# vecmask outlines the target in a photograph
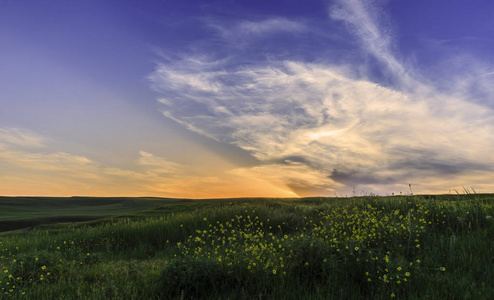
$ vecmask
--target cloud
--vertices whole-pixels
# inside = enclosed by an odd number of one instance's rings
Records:
[[[315,41],[324,35],[314,33],[310,22],[277,17],[211,25],[219,33],[211,44],[202,38],[194,48],[175,55],[165,55],[149,78],[152,88],[159,94],[158,98],[163,114],[193,131],[222,143],[234,145],[247,151],[258,160],[258,165],[247,167],[233,167],[225,172],[174,162],[144,149],[124,168],[113,167],[77,154],[58,151],[50,146],[50,140],[33,132],[18,128],[0,128],[0,187],[3,194],[74,195],[109,195],[184,197],[278,196],[283,197],[350,194],[354,190],[384,194],[408,190],[408,184],[412,184],[414,192],[441,193],[467,186],[480,192],[494,189],[494,159],[487,155],[494,147],[493,81],[492,68],[473,57],[453,55],[444,61],[445,74],[441,77],[431,75],[404,63],[395,50],[393,28],[379,1],[335,0],[327,17],[346,28],[360,45],[357,52],[365,57],[358,66],[354,60],[306,59],[304,55],[283,55],[282,52],[311,52],[311,43],[291,47],[289,43]],[[373,75],[376,64],[386,80]],[[336,53],[349,45],[337,49],[325,53]],[[332,36],[331,41],[345,39]],[[369,63],[368,56],[376,60]]]
[[[185,60],[160,64],[149,78],[153,87],[164,96],[158,100],[162,105],[164,115],[177,121],[191,130],[225,143],[230,143],[248,151],[261,162],[260,166],[239,169],[231,172],[247,178],[263,178],[274,185],[304,195],[319,193],[347,193],[357,186],[370,192],[389,193],[411,183],[421,192],[445,192],[460,185],[476,186],[478,190],[488,191],[492,186],[487,180],[480,180],[482,175],[493,180],[494,160],[484,155],[493,149],[494,112],[489,106],[469,99],[466,93],[450,89],[441,91],[399,61],[393,51],[392,31],[380,20],[383,14],[377,1],[335,1],[330,15],[333,19],[342,21],[361,42],[362,49],[376,58],[395,83],[389,87],[354,75],[360,66],[337,65],[289,60],[270,60],[244,66],[192,56]],[[492,96],[492,91],[484,90]]]
[[[252,21],[254,20],[243,20],[235,23],[237,24],[227,26],[218,24],[213,22],[208,25],[216,30],[217,30],[224,39],[238,41],[247,39],[268,37],[278,33],[299,33],[309,30],[306,24],[300,21],[291,20],[281,17],[272,17],[267,19]]]
[[[448,44],[439,44],[428,39],[428,47],[432,48],[431,52],[438,52],[442,56],[432,64],[427,67],[427,73],[429,80],[437,90],[457,96],[464,99],[469,99],[469,101],[494,108],[494,79],[492,71],[494,67],[491,63],[469,53],[460,47],[454,47]]]
[[[229,173],[238,176],[247,180],[260,180],[269,182],[280,189],[287,191],[292,191],[294,195],[301,196],[309,196],[327,194],[336,194],[335,188],[343,186],[338,184],[326,175],[326,172],[308,166],[301,163],[290,161],[286,161],[282,164],[269,164],[248,168],[240,168],[231,170]]]
[[[382,8],[382,0],[336,0],[331,7],[330,12],[330,17],[335,20],[343,22],[347,27],[350,33],[357,37],[362,46],[361,49],[376,58],[382,67],[380,70],[387,74],[387,79],[393,84],[403,89],[417,89],[420,84],[411,74],[413,70],[404,66],[397,57],[395,52],[393,52],[394,32],[387,15]]]
[[[247,178],[231,173],[227,174],[213,170],[203,170],[194,166],[179,164],[145,151],[139,151],[137,160],[128,163],[129,168],[125,169],[107,166],[102,163],[94,161],[82,156],[52,150],[50,143],[42,143],[46,138],[25,129],[0,128],[0,144],[4,145],[0,150],[0,189],[3,195],[71,196],[76,195],[99,196],[113,196],[117,195],[132,196],[152,196],[190,198],[227,197],[250,196],[294,197],[297,195],[283,187],[275,186],[266,179],[253,177]]]
[[[231,65],[237,64],[242,65],[256,63],[260,59],[267,59],[278,56],[293,57],[316,57],[317,53],[313,53],[314,45],[320,45],[322,52],[327,45],[332,43],[335,34],[324,30],[318,30],[316,25],[320,20],[301,18],[289,18],[278,16],[259,17],[255,16],[244,18],[231,18],[227,17],[213,18],[203,18],[204,24],[210,31],[210,37],[190,44],[187,51],[203,55],[202,61],[210,63],[219,60],[227,61]],[[184,57],[182,52],[178,55]]]
[[[235,69],[227,73],[203,70],[203,78],[209,78],[218,90],[205,95],[202,89],[189,88],[185,94],[162,103],[166,114],[182,122],[197,132],[203,131],[217,140],[234,144],[250,152],[262,162],[283,161],[288,157],[297,157],[300,162],[320,173],[321,177],[327,176],[342,183],[349,183],[348,176],[362,172],[368,175],[355,177],[354,183],[386,183],[411,180],[426,169],[431,177],[464,172],[468,170],[492,170],[492,162],[479,158],[494,145],[490,133],[493,127],[492,109],[447,95],[437,94],[429,96],[407,93],[389,89],[374,83],[349,77],[332,66],[310,64],[298,62],[280,62],[275,65]],[[314,186],[324,186],[330,191],[334,182],[327,181],[319,182],[313,181]],[[300,177],[301,172],[290,179],[280,176],[285,183]],[[172,85],[165,80],[161,82],[163,89]],[[476,145],[465,149],[457,145]],[[222,76],[228,76],[229,82],[222,81]],[[161,78],[153,83],[159,86]],[[189,107],[201,107],[192,111]]]
[[[0,128],[0,147],[3,145],[7,145],[11,147],[15,146],[26,147],[30,147],[41,148],[43,147],[44,139],[30,131],[24,129],[16,128]]]
[[[161,174],[159,175],[172,174],[177,173],[180,169],[180,165],[176,163],[171,162],[163,158],[154,156],[153,154],[143,151],[139,151],[140,157],[138,160],[138,164],[143,167],[148,173],[153,174]]]

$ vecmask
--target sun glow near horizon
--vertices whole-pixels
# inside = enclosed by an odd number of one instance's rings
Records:
[[[149,196],[187,198],[345,196],[354,192],[383,195],[408,191],[410,183],[416,193],[447,193],[467,187],[481,193],[494,192],[494,159],[488,155],[494,148],[494,79],[492,18],[486,13],[494,8],[492,3],[479,0],[467,4],[440,0],[433,4],[417,1],[408,3],[364,0],[330,0],[305,2],[287,1],[284,6],[246,1],[220,1],[215,5],[197,5],[193,0],[174,3],[122,1],[119,7],[100,2],[36,4],[8,3],[0,14],[0,31],[8,41],[0,50],[0,60],[4,66],[0,72],[0,195],[74,196]],[[469,22],[473,15],[478,22]]]

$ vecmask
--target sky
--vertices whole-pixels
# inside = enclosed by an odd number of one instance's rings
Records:
[[[0,196],[146,196],[190,198],[344,196],[378,194],[421,193],[494,192],[494,2],[489,0],[387,0],[248,0],[76,1],[48,0],[42,1],[0,0]]]

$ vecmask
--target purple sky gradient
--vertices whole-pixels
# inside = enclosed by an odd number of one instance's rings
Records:
[[[389,194],[407,190],[411,183],[417,193],[446,193],[467,186],[481,192],[493,192],[494,160],[488,155],[494,147],[494,3],[488,0],[388,1],[353,0],[275,1],[54,1],[2,1],[0,12],[0,195],[141,195],[173,197],[279,196],[348,195],[353,192]]]

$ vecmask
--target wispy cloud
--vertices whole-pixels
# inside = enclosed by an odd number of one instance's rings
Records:
[[[215,23],[209,23],[209,26],[217,30],[223,38],[231,40],[231,39],[238,40],[253,38],[263,38],[278,33],[300,33],[308,30],[308,27],[301,21],[290,20],[282,17],[273,17],[260,20],[244,20],[237,22],[232,26],[226,26]]]
[[[153,154],[144,151],[140,151],[140,157],[138,160],[138,164],[143,167],[145,171],[151,174],[162,175],[171,174],[175,174],[179,171],[181,166],[179,164],[171,162],[163,158],[154,156]]]
[[[429,47],[433,48],[435,52],[441,53],[441,59],[439,59],[433,64],[428,67],[427,73],[429,82],[437,89],[445,93],[451,94],[463,99],[469,99],[470,102],[476,103],[494,108],[494,78],[493,73],[494,65],[475,56],[460,47],[454,47],[448,44],[442,45],[436,42],[432,43],[428,39]]]
[[[43,146],[44,139],[28,130],[17,128],[0,128],[0,148],[2,144],[12,146],[30,147],[34,147],[38,148]]]
[[[394,48],[393,29],[389,23],[389,19],[382,7],[383,0],[336,0],[331,7],[330,12],[331,18],[343,22],[351,33],[358,38],[362,45],[361,49],[374,57],[381,63],[383,71],[388,74],[388,79],[394,84],[401,88],[414,89],[418,88],[419,83],[409,74],[412,70],[406,67],[401,63],[392,50]]]
[[[218,140],[231,143],[251,152],[253,156],[264,162],[281,161],[288,157],[304,157],[303,161],[314,170],[324,173],[335,181],[350,183],[345,177],[355,177],[351,184],[358,184],[363,177],[375,177],[374,183],[392,183],[419,180],[419,176],[427,174],[431,177],[476,170],[491,171],[492,162],[479,157],[494,145],[489,133],[493,125],[492,111],[487,108],[458,98],[437,94],[429,96],[410,94],[388,89],[371,82],[350,78],[336,71],[330,66],[305,64],[298,62],[284,62],[276,65],[236,70],[228,73],[229,83],[222,82],[220,78],[226,74],[204,71],[206,77],[217,83],[218,90],[211,95],[204,95],[202,90],[189,89],[185,95],[167,101],[164,109],[168,115],[184,123],[197,132],[203,131]],[[327,188],[332,189],[331,181],[323,181]],[[463,143],[476,147],[459,148]],[[423,172],[425,165],[435,166]],[[165,80],[162,86],[171,86]]]
[[[354,76],[357,72],[347,66],[309,63],[302,61],[265,61],[247,66],[238,66],[219,61],[202,61],[193,56],[184,62],[171,62],[159,65],[150,77],[152,84],[164,97],[158,100],[162,103],[164,114],[195,131],[220,141],[233,144],[248,151],[263,163],[259,166],[231,171],[246,177],[261,177],[276,185],[303,195],[320,194],[324,191],[346,193],[357,185],[369,192],[392,192],[412,182],[421,192],[444,192],[462,185],[474,185],[479,190],[493,188],[487,180],[479,180],[482,176],[493,179],[494,160],[485,156],[494,146],[494,139],[491,134],[494,124],[493,110],[487,106],[473,102],[462,93],[455,93],[451,90],[440,92],[394,56],[391,31],[380,20],[383,14],[377,2],[351,0],[337,1],[330,14],[333,19],[343,21],[361,42],[362,48],[376,58],[395,83],[392,87],[386,87],[362,77]]]
[[[41,152],[39,142],[28,142],[24,140],[40,141],[46,139],[36,133],[17,128],[0,128],[0,146],[0,170],[0,191],[2,195],[29,195],[48,196],[52,195],[63,196],[79,195],[98,196],[113,196],[117,195],[207,198],[212,196],[219,197],[254,196],[295,197],[294,193],[271,183],[265,178],[253,177],[249,178],[233,173],[224,173],[213,170],[202,171],[194,166],[178,164],[146,151],[140,151],[137,159],[129,164],[129,168],[124,169],[105,165],[82,156],[68,153],[53,151],[49,143],[44,144]]]

